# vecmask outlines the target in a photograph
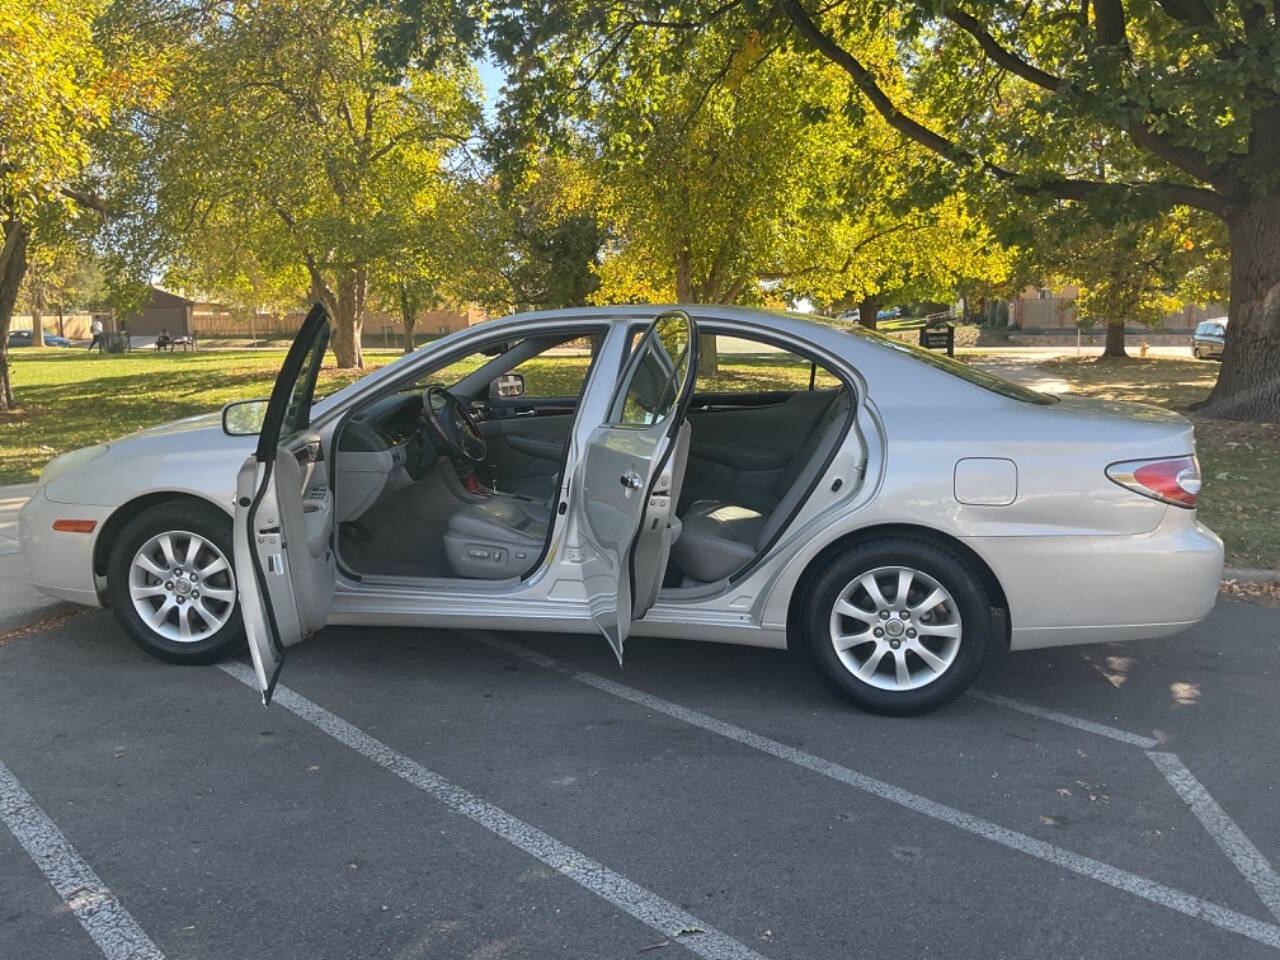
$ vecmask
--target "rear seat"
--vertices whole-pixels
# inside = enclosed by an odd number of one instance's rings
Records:
[[[849,391],[841,389],[821,416],[789,465],[780,475],[771,491],[759,491],[747,496],[700,500],[692,503],[680,517],[684,528],[672,547],[671,555],[687,576],[699,581],[714,582],[731,576],[751,561],[776,534],[804,497],[831,453],[841,441],[850,404]]]

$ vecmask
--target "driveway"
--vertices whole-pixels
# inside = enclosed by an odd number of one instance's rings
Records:
[[[1049,957],[1255,958],[1280,956],[1280,824],[1278,820],[1280,611],[1224,600],[1201,627],[1171,640],[1009,655],[992,660],[975,694],[930,717],[902,720],[858,714],[835,701],[798,659],[785,652],[634,638],[620,670],[598,637],[332,627],[291,651],[276,702],[264,713],[241,660],[206,669],[166,666],[137,652],[106,613],[92,612],[43,631],[0,635],[0,821],[0,957],[648,958]]]

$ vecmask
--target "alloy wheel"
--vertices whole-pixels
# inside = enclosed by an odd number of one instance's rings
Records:
[[[164,639],[182,643],[194,643],[210,637],[227,624],[235,608],[236,592],[233,571],[222,551],[205,537],[186,531],[160,533],[146,541],[135,554],[129,571],[129,591],[135,611],[146,626]]]
[[[950,592],[935,578],[919,570],[904,566],[883,566],[857,576],[837,595],[830,617],[830,640],[840,661],[855,678],[871,686],[888,691],[916,690],[940,678],[954,663],[962,640],[962,624],[958,606]]]

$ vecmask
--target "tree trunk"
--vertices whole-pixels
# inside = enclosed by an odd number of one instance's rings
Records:
[[[1126,358],[1127,354],[1125,346],[1125,321],[1112,319],[1107,321],[1105,346],[1102,357],[1107,358]]]
[[[334,328],[332,347],[339,369],[363,369],[363,361],[361,341],[364,315],[364,280],[362,271],[343,271],[338,279],[332,317]]]
[[[698,376],[713,376],[718,374],[718,356],[717,337],[713,334],[700,334],[698,338]]]
[[[44,294],[43,286],[37,278],[30,286],[31,313],[32,325],[32,347],[45,347],[43,324]]]
[[[866,295],[858,303],[859,315],[859,324],[869,329],[875,330],[878,324],[879,298],[875,295]]]
[[[1254,201],[1227,218],[1231,251],[1231,270],[1229,316],[1222,366],[1218,381],[1207,399],[1197,406],[1201,414],[1228,419],[1261,422],[1280,422],[1280,192]]]
[[[675,265],[675,277],[676,299],[678,304],[689,304],[697,302],[693,286],[690,259],[686,253],[677,257]],[[700,335],[698,339],[698,362],[697,375],[702,376],[715,376],[718,372],[718,356],[717,341],[715,335]]]
[[[3,271],[0,275],[0,411],[9,410],[16,406],[10,378],[7,341],[13,312],[19,289],[27,269],[27,229],[21,222],[13,220],[6,224],[3,265]]]
[[[416,325],[417,306],[406,290],[402,288],[399,296],[404,332],[404,340],[403,347],[404,353],[411,353],[415,349],[414,340],[414,332]]]

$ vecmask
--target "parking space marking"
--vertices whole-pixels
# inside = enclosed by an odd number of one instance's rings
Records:
[[[111,960],[164,960],[164,955],[110,890],[79,855],[55,823],[47,816],[4,763],[0,760],[0,818],[32,859],[104,955]]]
[[[977,700],[1021,712],[1143,749],[1150,750],[1160,745],[1155,739],[1068,714],[1043,708],[1007,697],[978,690],[972,688],[966,695]]]
[[[1217,844],[1250,884],[1273,915],[1280,919],[1280,878],[1265,857],[1175,754],[1151,751],[1147,755],[1191,810]]]
[[[1153,903],[1276,948],[1280,948],[1280,926],[1257,919],[1095,859],[1068,850],[988,821],[725,721],[585,671],[580,671],[555,659],[482,631],[467,631],[479,642],[527,661],[565,674],[574,680],[827,777],[884,800],[1027,855],[1139,897]]]
[[[766,960],[761,954],[723,933],[674,904],[572,848],[499,807],[454,784],[287,687],[277,685],[273,702],[463,815],[700,957],[710,960]],[[255,672],[244,664],[235,661],[218,664],[219,668],[255,691],[259,687]]]
[[[1057,711],[1049,710],[999,695],[972,690],[967,695],[981,701],[1023,712],[1047,720],[1092,733],[1143,749],[1168,782],[1183,800],[1215,842],[1254,890],[1273,916],[1280,920],[1280,878],[1262,853],[1195,777],[1176,754],[1152,750],[1160,744],[1153,739]]]

